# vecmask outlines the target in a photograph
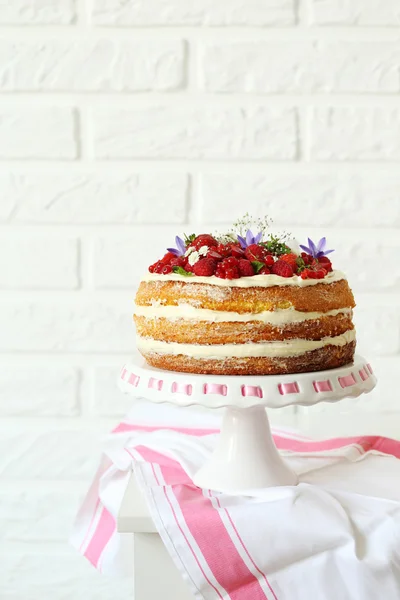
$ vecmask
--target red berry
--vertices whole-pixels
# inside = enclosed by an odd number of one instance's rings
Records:
[[[239,260],[233,256],[231,256],[229,257],[224,259],[223,261],[223,265],[226,267],[238,267],[239,263]]]
[[[185,265],[185,261],[184,258],[180,257],[173,257],[175,258],[171,259],[170,264],[173,268],[173,266],[178,266],[182,267]]]
[[[150,273],[153,273],[154,272],[157,265],[157,263],[153,263],[155,264],[150,265],[148,269]]]
[[[193,267],[193,271],[197,276],[201,276],[208,277],[214,275],[216,268],[216,263],[213,259],[209,258],[203,258],[196,262]]]
[[[217,251],[223,258],[227,257],[231,255],[232,249],[230,245],[229,244],[225,244],[219,243],[217,246]]]
[[[193,266],[187,261],[189,260],[185,260],[185,262],[183,268],[188,272],[193,272]]]
[[[220,278],[225,279],[225,270],[222,266],[222,263],[218,263],[217,266],[215,273],[215,276]]]
[[[316,270],[317,277],[318,279],[322,279],[326,276],[327,272],[324,268],[323,268]]]
[[[210,247],[215,246],[218,244],[217,240],[212,236],[208,234],[201,234],[195,238],[191,244],[191,246],[194,246],[198,251],[202,246],[206,246]]]
[[[222,260],[222,256],[221,254],[217,252],[215,248],[210,248],[207,254],[207,258],[211,258],[217,261],[221,261]]]
[[[305,264],[306,265],[311,265],[314,259],[312,256],[304,252],[302,252],[301,255]]]
[[[233,267],[227,267],[225,270],[225,278],[228,279],[235,279],[240,277],[239,271],[237,267],[231,266]]]
[[[297,255],[293,253],[287,253],[289,254],[284,254],[279,257],[279,259],[284,261],[291,265],[294,271],[297,270]]]
[[[323,267],[327,272],[331,272],[332,270],[332,264],[329,258],[325,256],[323,256],[319,258],[318,261],[321,267]]]
[[[265,262],[266,266],[271,267],[274,263],[275,261],[272,255],[267,255],[264,260],[263,262]]]
[[[266,258],[266,253],[265,249],[257,244],[250,244],[245,250],[245,255],[248,260],[253,261],[259,261],[264,262],[265,256]]]
[[[176,257],[176,255],[170,252],[167,252],[160,261],[163,264],[169,264],[172,259]]]
[[[240,246],[236,245],[232,245],[231,248],[231,252],[232,256],[238,259],[240,259],[244,258],[245,254],[245,252]]]
[[[162,272],[162,270],[165,265],[162,264],[161,261],[158,261],[154,269],[154,272],[158,274],[161,274]]]
[[[254,270],[252,264],[251,266],[251,262],[245,259],[240,259],[239,262],[239,272],[242,277],[249,276],[253,276],[254,274]]]
[[[282,277],[292,277],[294,273],[293,269],[291,265],[284,261],[279,259],[279,260],[275,262],[271,269],[272,273]]]
[[[259,274],[267,275],[271,273],[270,269],[266,266],[262,268],[259,272]]]
[[[303,280],[307,279],[309,275],[309,271],[308,269],[304,269],[301,273],[300,276]]]
[[[164,265],[161,270],[162,275],[163,274],[167,274],[172,272],[172,267],[169,265]]]

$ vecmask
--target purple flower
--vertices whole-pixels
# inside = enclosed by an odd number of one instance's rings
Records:
[[[317,245],[308,237],[308,246],[300,245],[301,249],[315,258],[319,258],[327,255],[335,251],[333,249],[329,250],[325,250],[326,246],[326,238],[324,237],[319,240]]]
[[[262,232],[259,232],[255,237],[253,234],[249,229],[246,234],[246,238],[242,238],[244,237],[238,235],[237,238],[242,248],[244,249],[253,244],[256,244],[260,242],[262,238]]]
[[[186,251],[186,247],[184,241],[179,236],[175,236],[175,241],[177,248],[167,248],[167,251],[179,257],[184,255]]]

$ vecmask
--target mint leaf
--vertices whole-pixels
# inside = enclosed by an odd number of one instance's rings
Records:
[[[260,271],[265,265],[265,264],[259,261],[252,261],[251,264],[256,274],[258,274]]]
[[[193,276],[193,273],[186,271],[183,267],[179,266],[174,266],[173,268],[173,272],[184,276]]]

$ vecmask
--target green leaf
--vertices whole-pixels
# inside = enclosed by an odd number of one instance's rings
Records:
[[[184,233],[184,242],[186,246],[187,246],[193,242],[196,237],[196,235],[195,233],[188,235]]]
[[[298,256],[296,260],[297,265],[298,269],[297,270],[299,273],[303,271],[305,268],[305,263],[302,257],[300,256]]]
[[[259,261],[252,261],[251,264],[256,274],[258,274],[261,269],[265,266],[265,264]]]
[[[183,267],[179,266],[174,266],[173,268],[173,272],[184,276],[193,276],[193,273],[186,271]]]

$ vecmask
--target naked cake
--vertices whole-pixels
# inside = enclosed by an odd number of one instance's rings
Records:
[[[134,319],[136,324],[138,349],[150,365],[163,369],[184,372],[233,375],[280,374],[323,370],[342,366],[353,361],[356,342],[352,314],[356,302],[343,272],[333,269],[324,237],[317,244],[308,238],[308,244],[296,248],[285,239],[267,233],[259,220],[261,231],[254,235],[250,229],[218,236],[206,234],[188,236],[183,239],[176,237],[176,248],[169,248],[165,256],[150,266],[149,271],[140,283],[135,301]]]

